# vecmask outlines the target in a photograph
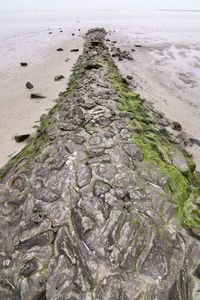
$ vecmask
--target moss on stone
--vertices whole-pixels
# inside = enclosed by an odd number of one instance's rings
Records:
[[[113,86],[116,90],[121,100],[122,110],[126,112],[131,112],[134,116],[134,120],[130,120],[130,126],[134,128],[136,127],[141,130],[141,134],[133,135],[133,140],[143,152],[144,157],[144,161],[149,162],[159,167],[160,171],[163,176],[169,176],[171,180],[166,187],[172,196],[174,204],[177,206],[177,215],[178,219],[182,225],[188,228],[200,228],[200,218],[197,212],[197,207],[195,204],[195,200],[200,192],[200,189],[196,182],[194,171],[195,171],[195,163],[189,156],[185,149],[178,145],[173,144],[170,139],[170,136],[161,134],[157,128],[151,124],[152,113],[144,104],[138,93],[132,92],[122,78],[113,62],[109,62],[107,66],[108,74]],[[182,152],[189,167],[189,171],[185,174],[182,174],[176,167],[172,165],[169,153],[177,150]],[[148,123],[143,121],[148,118]]]

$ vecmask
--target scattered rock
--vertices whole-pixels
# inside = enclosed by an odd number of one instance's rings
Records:
[[[108,192],[109,192],[110,188],[110,186],[102,181],[96,181],[95,183],[94,190],[94,194],[99,197],[103,195]]]
[[[59,52],[63,51],[63,48],[58,48],[57,51]]]
[[[47,33],[50,34],[52,34],[52,32]]]
[[[133,60],[133,58],[130,53],[124,50],[123,52],[120,48],[112,47],[111,49],[112,57],[117,57],[118,59],[118,60],[122,61],[124,59],[129,60]]]
[[[28,66],[28,63],[26,62],[21,62],[20,65],[24,67]]]
[[[77,183],[80,188],[81,188],[89,184],[91,180],[92,176],[92,174],[90,168],[84,164],[82,164],[78,166],[77,169],[76,175],[77,179]]]
[[[125,144],[123,147],[126,153],[133,159],[138,160],[136,161],[141,161],[143,159],[143,155],[141,151],[138,147],[137,145],[133,144]]]
[[[29,138],[30,134],[24,134],[22,135],[16,135],[15,137],[15,141],[18,143],[24,142],[25,140]]]
[[[63,30],[58,31],[61,33],[63,33]]]
[[[127,79],[130,80],[134,79],[133,78],[133,76],[127,75]]]
[[[137,45],[133,45],[137,48],[141,48],[143,46],[139,44],[135,44]]]
[[[65,78],[63,75],[57,75],[56,77],[55,75],[54,81],[58,81]]]
[[[181,131],[182,129],[182,127],[180,123],[176,121],[172,122],[172,129],[176,130],[177,131]]]
[[[72,36],[75,36],[75,33],[72,33]]]
[[[27,80],[26,86],[28,89],[32,89],[33,87],[33,85],[28,81]]]
[[[45,98],[47,97],[39,93],[31,93],[31,95],[30,95],[32,99],[38,99],[36,98],[40,99]]]
[[[170,154],[172,160],[172,164],[183,173],[187,173],[189,170],[189,169],[188,165],[184,156],[181,152],[177,150],[177,151]]]
[[[76,48],[74,49],[69,50],[72,52],[79,52],[79,49]]]
[[[200,140],[199,140],[195,138],[191,138],[189,139],[191,143],[196,145],[199,146],[200,146]]]

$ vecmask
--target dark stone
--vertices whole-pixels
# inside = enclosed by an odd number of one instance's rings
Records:
[[[75,36],[75,33],[72,33],[72,36]]]
[[[127,79],[130,80],[134,79],[133,78],[133,76],[127,75]]]
[[[56,77],[55,75],[54,81],[58,81],[64,78],[66,78],[62,75],[57,75]]]
[[[143,46],[139,44],[135,44],[137,45],[133,45],[137,48],[141,48]]]
[[[24,67],[28,66],[28,63],[26,62],[21,62],[20,65]]]
[[[63,48],[58,48],[57,50],[58,52],[63,51]]]
[[[42,99],[47,97],[39,93],[31,93],[31,95],[30,95],[32,99]]]
[[[75,48],[76,49],[71,49],[70,52],[79,52],[79,49]]]
[[[33,85],[28,81],[27,80],[26,86],[28,89],[32,89],[33,87]]]
[[[33,236],[31,239],[23,241],[24,242],[19,241],[19,242],[15,247],[15,249],[20,251],[21,250],[28,250],[33,247],[38,246],[42,247],[43,246],[50,244],[51,244],[54,238],[54,235],[52,231],[50,231],[45,233],[44,233],[37,236]]]
[[[33,260],[28,261],[25,266],[21,269],[20,274],[23,276],[27,277],[31,275],[36,269],[37,271],[37,263],[36,259],[31,259]]]
[[[190,138],[190,142],[193,144],[196,144],[194,145],[200,146],[200,140],[199,140],[195,138]]]
[[[21,135],[16,135],[15,137],[15,141],[18,143],[24,142],[30,135],[31,134],[25,134]]]
[[[52,32],[47,33],[50,34],[52,34]]]
[[[172,129],[176,130],[177,131],[181,131],[182,129],[182,127],[180,123],[175,121],[176,122],[172,122]]]

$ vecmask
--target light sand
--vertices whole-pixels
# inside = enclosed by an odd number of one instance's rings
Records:
[[[14,136],[20,134],[32,133],[36,130],[33,127],[43,113],[47,113],[48,108],[50,108],[55,104],[54,102],[60,92],[66,89],[67,84],[73,65],[82,51],[83,39],[78,34],[74,37],[69,34],[63,33],[62,37],[58,30],[53,30],[53,35],[47,35],[49,32],[43,32],[46,43],[44,50],[40,45],[42,39],[41,34],[38,40],[38,45],[36,50],[34,44],[27,45],[27,38],[23,45],[19,45],[25,47],[22,51],[18,51],[14,59],[13,65],[6,64],[1,70],[0,76],[1,88],[0,115],[0,135],[1,139],[0,154],[0,166],[3,166],[7,161],[9,155],[13,155],[20,151],[24,146],[26,142],[18,144],[14,141]],[[47,97],[44,99],[30,99],[30,92],[39,92]],[[25,85],[28,80],[35,86],[32,90],[28,90]],[[55,82],[54,77],[61,74],[66,78]],[[20,67],[20,61],[24,61],[28,62],[28,67]],[[80,52],[69,52],[73,48],[79,48]],[[56,49],[60,47],[63,48],[64,52],[57,52]],[[33,48],[31,53],[27,52],[29,46]],[[64,61],[69,58],[68,62]]]

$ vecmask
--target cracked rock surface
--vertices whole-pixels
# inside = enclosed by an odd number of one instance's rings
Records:
[[[28,143],[27,147],[1,170],[0,203],[0,299],[46,300],[70,300],[81,299],[112,300],[172,299],[177,300],[200,299],[200,238],[198,226],[194,225],[198,222],[199,212],[198,187],[194,186],[192,181],[194,169],[180,149],[167,154],[158,145],[153,147],[165,166],[183,176],[182,189],[177,191],[181,186],[172,181],[159,166],[149,159],[138,141],[143,133],[150,144],[154,133],[162,129],[156,119],[156,114],[151,113],[151,119],[147,118],[143,111],[138,110],[141,118],[134,111],[122,112],[122,97],[119,86],[113,83],[109,68],[113,63],[105,42],[106,33],[104,29],[93,29],[86,33],[84,50],[77,63],[67,91],[61,94],[57,104],[43,120],[36,134]],[[174,195],[188,203],[186,209],[192,207],[191,214],[196,221],[184,228],[176,212],[182,212],[185,203],[179,208]],[[193,189],[196,199],[189,204]],[[138,119],[145,126],[140,128]],[[169,138],[169,145],[173,144],[173,139]],[[191,190],[186,192],[189,185]]]

